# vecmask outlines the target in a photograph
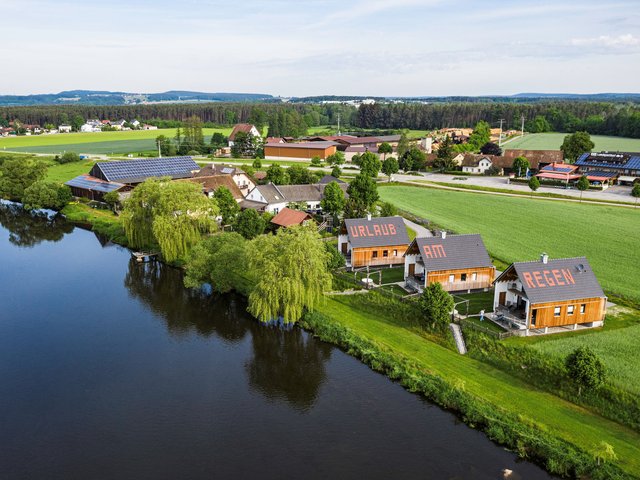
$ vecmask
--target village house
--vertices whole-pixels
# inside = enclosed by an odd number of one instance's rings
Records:
[[[495,280],[494,303],[494,319],[517,329],[529,331],[543,329],[546,334],[550,328],[557,327],[576,329],[580,326],[585,327],[595,327],[603,325],[605,317],[607,299],[586,257],[551,259],[543,253],[539,261],[513,263]]]
[[[318,157],[324,160],[329,156],[337,152],[337,142],[325,141],[327,142],[311,142],[289,143],[268,143],[264,145],[264,151],[265,159],[270,160],[309,160],[315,157]]]
[[[125,129],[125,124],[127,123],[125,120],[121,119],[121,120],[110,122],[111,129],[112,128],[116,130],[121,130]]]
[[[197,177],[203,176],[208,177],[212,176],[225,175],[230,176],[245,197],[251,191],[256,187],[255,183],[246,172],[237,167],[217,164],[208,164],[200,169],[194,176]]]
[[[617,182],[621,184],[632,185],[637,181],[640,181],[640,153],[606,152],[597,152],[585,153],[579,157],[575,164],[581,172],[587,175],[589,179],[598,177],[609,180],[610,183]]]
[[[283,185],[276,185],[272,183],[263,185],[259,185],[252,189],[241,204],[242,208],[251,208],[261,211],[277,214],[286,207],[292,204],[301,207],[306,211],[317,212],[321,210],[321,202],[326,184]],[[339,184],[346,195],[347,184]]]
[[[72,126],[70,125],[62,124],[64,125],[59,125],[58,130],[59,133],[71,133],[72,129]]]
[[[261,135],[257,128],[254,125],[242,123],[243,124],[236,124],[233,129],[228,139],[228,144],[229,148],[233,147],[236,135],[241,132],[245,133],[254,137],[255,138],[261,138]]]
[[[280,228],[285,228],[295,226],[305,226],[314,222],[313,217],[306,212],[285,207],[277,215],[272,218],[270,222]]]
[[[560,163],[564,162],[564,157],[562,151],[558,150],[526,150],[519,149],[515,150],[505,150],[502,156],[494,158],[494,164],[496,167],[504,169],[506,173],[511,172],[512,171],[513,161],[518,157],[525,157],[528,161],[532,170],[538,170],[549,164],[556,163]],[[520,176],[525,176],[527,172],[520,172]],[[513,172],[517,174],[519,172]]]
[[[409,244],[409,239],[403,218],[399,216],[387,217],[373,217],[369,214],[366,218],[352,219],[345,219],[338,238],[338,249],[345,256],[346,266],[351,269],[370,266],[395,266],[404,264],[403,256]]]
[[[222,187],[227,188],[230,192],[235,200],[239,203],[244,199],[244,195],[238,186],[234,181],[230,175],[226,175],[201,176],[195,176],[191,178],[180,180],[199,184],[202,186],[203,192],[207,197],[212,198],[214,195],[215,191]]]
[[[495,270],[482,239],[479,234],[456,235],[448,235],[443,231],[440,236],[432,237],[418,237],[413,240],[404,254],[405,280],[406,286],[420,292],[432,283],[439,282],[447,292],[469,292],[473,290],[485,290],[490,288],[495,277]]]
[[[463,159],[461,163],[462,167],[462,171],[468,173],[481,175],[486,173],[493,165],[493,155],[484,155],[466,154]]]

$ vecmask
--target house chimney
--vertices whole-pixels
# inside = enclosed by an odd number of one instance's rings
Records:
[[[370,221],[371,221],[372,217],[371,213],[368,213],[367,216],[367,220]]]
[[[542,253],[540,257],[540,259],[543,264],[547,264],[549,259],[549,258],[548,254],[544,253]]]
[[[447,232],[443,230],[442,229],[441,234],[442,239],[446,239],[447,233]]]

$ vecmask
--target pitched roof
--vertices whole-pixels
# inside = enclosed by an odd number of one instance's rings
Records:
[[[492,267],[492,263],[482,239],[479,234],[467,234],[465,235],[447,235],[444,239],[440,236],[434,237],[421,237],[415,238],[411,246],[416,245],[427,272],[435,271],[450,270],[469,268]]]
[[[95,164],[91,170],[90,175],[100,178],[107,181],[117,181],[121,183],[140,183],[149,178],[169,176],[173,179],[191,177],[194,172],[200,169],[190,156],[184,156],[182,157],[170,157],[109,162],[99,162]]]
[[[370,220],[366,218],[350,219],[345,219],[344,224],[349,242],[353,248],[388,246],[400,246],[409,244],[409,239],[405,225],[402,217],[398,216],[391,217],[372,217]]]
[[[303,184],[299,185],[284,185],[278,186],[278,188],[288,202],[316,201],[320,201],[322,199],[324,187],[317,184]]]
[[[65,185],[78,188],[105,193],[117,190],[125,186],[121,183],[105,181],[87,174],[83,174],[66,182]]]
[[[578,169],[578,166],[569,164],[561,163],[554,163],[547,165],[539,170],[542,172],[551,172],[564,173],[566,174],[571,173]]]
[[[235,200],[241,200],[245,198],[240,189],[229,175],[215,175],[211,176],[200,176],[182,180],[179,181],[186,181],[201,184],[205,193],[215,192],[219,187],[226,187],[232,194]]]
[[[284,227],[286,227],[303,224],[305,221],[314,219],[309,214],[303,211],[296,210],[285,207],[274,217],[271,219],[271,223]]]
[[[230,165],[214,164],[207,164],[201,168],[198,172],[194,174],[194,177],[206,176],[223,175],[236,175],[246,173],[239,168]]]
[[[276,147],[282,149],[326,149],[333,146],[337,146],[337,143],[332,141],[318,141],[316,142],[309,142],[287,143],[277,143],[265,144],[264,147]]]
[[[578,159],[575,164],[581,167],[591,167],[610,168],[624,170],[640,170],[640,153],[608,152],[603,152],[583,153]]]
[[[229,138],[230,141],[234,141],[235,139],[236,134],[240,132],[246,133],[250,133],[253,127],[254,128],[256,127],[255,126],[251,124],[242,123],[240,124],[236,124],[228,138]]]
[[[578,300],[588,298],[601,298],[605,295],[586,257],[574,257],[576,258],[549,259],[546,264],[541,261],[523,262],[514,263],[497,278],[496,282],[500,281],[510,272],[515,272],[522,283],[524,292],[529,300],[533,304],[562,301]]]
[[[370,136],[368,137],[343,136],[342,136],[337,136],[334,141],[349,145],[359,145],[373,143],[380,143],[381,141],[379,137]]]
[[[344,184],[347,183],[331,175],[325,175],[320,179],[318,183],[321,184],[327,184],[332,182],[336,182],[340,184]]]
[[[460,166],[477,167],[482,159],[488,159],[493,166],[494,163],[494,157],[496,156],[491,155],[477,154],[469,153],[465,153]]]
[[[526,157],[532,169],[538,169],[541,163],[547,164],[550,163],[560,163],[564,161],[564,157],[562,151],[558,150],[519,150],[505,150],[502,157],[497,157],[501,160],[496,165],[502,168],[511,168],[514,159],[521,156]]]
[[[398,135],[384,135],[376,137],[382,142],[386,142],[388,143],[391,142],[398,142],[401,138],[401,134],[396,134]]]

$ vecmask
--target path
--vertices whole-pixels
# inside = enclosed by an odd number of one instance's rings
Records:
[[[433,235],[430,230],[412,221],[405,218],[403,218],[405,225],[416,232],[416,237],[432,237]]]

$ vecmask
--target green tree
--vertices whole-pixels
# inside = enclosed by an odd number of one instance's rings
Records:
[[[38,181],[43,180],[46,174],[47,167],[45,163],[31,158],[9,158],[4,161],[0,167],[0,198],[12,200],[21,200],[26,188]]]
[[[256,169],[260,169],[262,167],[262,163],[260,159],[255,159],[252,164],[253,168]]]
[[[343,212],[346,204],[346,200],[344,192],[338,183],[334,181],[332,181],[325,187],[320,205],[323,211],[336,216]]]
[[[416,170],[420,170],[426,168],[426,157],[425,153],[420,150],[416,147],[412,147],[401,159],[404,172],[405,171]]]
[[[380,212],[380,216],[383,217],[388,217],[395,216],[399,213],[398,212],[397,208],[392,204],[388,202],[383,202],[381,205]]]
[[[583,192],[589,189],[590,184],[588,178],[584,175],[580,177],[580,178],[576,184],[577,189],[581,192],[580,195],[580,202],[581,202],[583,194]]]
[[[334,166],[331,172],[331,176],[335,177],[336,178],[340,178],[341,174],[342,176],[342,171],[338,165]]]
[[[166,156],[174,156],[176,153],[176,149],[172,142],[170,138],[169,138],[164,135],[159,135],[161,136],[156,137],[156,148],[159,148],[161,155]]]
[[[533,176],[529,179],[528,184],[529,188],[531,189],[532,193],[536,191],[537,191],[540,186],[540,182],[538,178],[535,176]]]
[[[201,119],[196,116],[191,116],[183,122],[183,140],[181,144],[181,150],[190,151],[197,151],[201,153],[204,151],[205,141],[204,143],[203,129],[202,131],[203,125]]]
[[[320,236],[314,228],[300,227],[294,227],[285,229],[279,229],[276,235],[260,236],[251,242],[248,255],[250,271],[259,272],[257,281],[249,296],[248,311],[262,322],[268,322],[280,319],[285,323],[296,323],[302,316],[305,310],[312,311],[322,300],[324,291],[331,287],[331,276],[328,269],[329,257]]]
[[[336,153],[329,155],[326,159],[327,164],[334,166],[338,166],[344,164],[345,162],[345,157],[344,153],[340,151],[336,151]]]
[[[545,116],[541,115],[537,115],[534,119],[527,122],[525,126],[526,130],[531,133],[541,133],[548,132],[552,130],[552,128]]]
[[[479,121],[476,125],[471,135],[470,135],[468,143],[472,146],[475,151],[479,151],[482,146],[486,144],[490,141],[491,131],[490,125],[484,121]]]
[[[285,185],[289,183],[289,177],[287,173],[283,167],[276,163],[273,163],[266,171],[266,179],[271,182],[277,185]]]
[[[516,175],[518,177],[522,177],[526,175],[530,167],[529,161],[523,156],[519,156],[514,159],[512,166],[512,170]]]
[[[436,153],[436,158],[434,161],[434,168],[445,171],[452,170],[455,166],[453,160],[454,156],[453,143],[451,138],[449,135],[445,135],[444,139],[439,143],[438,149]]]
[[[211,285],[212,289],[219,293],[226,293],[230,291],[239,289],[244,290],[243,286],[247,284],[247,254],[248,242],[240,234],[233,232],[224,232],[219,234],[208,237],[196,244],[187,257],[185,266],[186,272],[184,279],[185,287],[196,288],[206,283]]]
[[[442,331],[446,330],[451,320],[451,314],[454,308],[454,301],[452,296],[443,289],[442,285],[438,282],[433,282],[426,287],[418,300],[418,305],[423,316],[421,320],[424,326],[429,326],[432,330]]]
[[[252,209],[245,209],[238,214],[235,221],[234,230],[246,239],[252,239],[264,233],[266,226],[266,220],[258,214],[258,212]]]
[[[237,132],[234,138],[233,142],[233,146],[231,148],[231,153],[234,158],[247,157],[254,157],[259,146],[256,138],[252,135],[246,132]]]
[[[85,122],[84,118],[80,115],[79,114],[75,115],[71,121],[71,125],[73,130],[76,131],[80,131],[80,130],[82,126]]]
[[[493,142],[487,142],[487,143],[483,145],[480,149],[480,153],[484,155],[488,155],[501,156],[502,154],[502,150],[500,146]]]
[[[118,192],[119,191],[113,190],[103,195],[103,200],[111,209],[115,211],[118,207],[120,203],[120,196]]]
[[[578,395],[581,395],[582,388],[593,390],[597,389],[606,380],[606,371],[604,365],[593,351],[587,347],[583,346],[576,349],[566,357],[565,364],[566,370],[569,377],[578,387]]]
[[[570,163],[574,163],[578,158],[578,157],[584,153],[591,152],[595,145],[591,139],[589,133],[581,131],[566,136],[560,149],[563,153],[566,160]]]
[[[398,144],[397,148],[397,152],[398,158],[402,158],[410,149],[411,146],[405,131],[404,133],[404,130],[401,134]]]
[[[227,137],[223,134],[219,132],[215,132],[212,136],[210,141],[210,145],[215,149],[220,149],[226,147],[228,144],[228,137]]]
[[[54,182],[38,181],[25,188],[22,200],[22,202],[26,210],[47,209],[60,209],[66,205],[72,198],[71,191],[69,187],[65,185],[60,185]]]
[[[222,220],[222,225],[229,225],[233,223],[237,214],[240,212],[240,206],[229,189],[223,186],[222,186],[214,191],[214,198],[218,206]]]
[[[125,201],[122,214],[124,230],[130,245],[135,248],[151,247],[157,244],[165,260],[171,262],[185,257],[191,247],[201,239],[202,234],[214,231],[217,224],[215,217],[220,213],[215,202],[202,195],[201,185],[189,182],[173,182],[166,178],[147,180],[134,189],[129,199]]]
[[[636,207],[637,209],[638,198],[640,198],[640,183],[635,183],[631,191],[631,196],[632,196],[636,199],[635,201]]]
[[[593,456],[596,461],[598,466],[602,463],[614,461],[618,460],[618,456],[615,454],[614,447],[605,441],[601,441],[593,450]]]
[[[322,159],[318,156],[314,156],[311,160],[311,166],[318,167],[320,167],[322,163]]]
[[[383,155],[383,161],[387,159],[386,158],[387,154],[392,154],[393,152],[393,148],[389,143],[385,142],[384,142],[379,145],[378,149],[378,153]]]
[[[292,165],[287,169],[287,173],[289,178],[289,183],[293,185],[306,184],[311,184],[315,182],[315,177],[308,168],[306,168],[300,165]]]
[[[54,160],[58,163],[63,164],[77,162],[81,161],[80,157],[77,153],[73,152],[65,152],[64,154],[60,156],[56,156]]]
[[[380,160],[376,154],[367,151],[361,155],[360,160],[360,172],[371,177],[376,178],[379,173],[381,168],[381,164]]]
[[[387,176],[390,183],[391,176],[399,171],[399,165],[397,160],[393,157],[389,157],[382,162],[382,172]]]
[[[372,212],[373,207],[379,199],[376,183],[372,177],[363,173],[359,173],[349,185],[347,192],[350,195],[345,208],[345,215],[349,218],[357,218],[365,216],[367,213]]]

